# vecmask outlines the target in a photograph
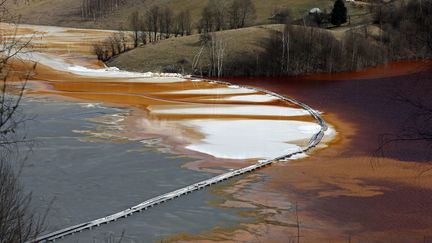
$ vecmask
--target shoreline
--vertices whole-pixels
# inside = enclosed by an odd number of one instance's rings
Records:
[[[287,235],[292,235],[292,212],[285,202],[298,202],[300,218],[309,233],[301,236],[316,240],[331,238],[341,240],[352,234],[362,239],[372,232],[379,238],[393,232],[396,237],[408,239],[413,235],[396,235],[394,228],[410,231],[409,225],[391,223],[383,234],[381,226],[386,225],[399,217],[409,219],[410,215],[397,213],[403,212],[405,203],[391,205],[393,197],[400,200],[407,197],[403,190],[398,190],[402,185],[407,188],[415,188],[414,194],[407,198],[415,198],[423,205],[430,205],[427,191],[419,191],[416,176],[418,163],[414,160],[408,164],[399,160],[397,156],[380,161],[379,173],[370,163],[369,152],[376,146],[371,135],[375,136],[377,131],[395,129],[398,124],[394,124],[406,108],[386,105],[384,98],[387,91],[397,84],[405,84],[406,79],[411,80],[415,78],[415,65],[404,70],[397,65],[384,70],[366,71],[362,74],[343,74],[324,77],[319,75],[306,78],[298,77],[262,78],[233,80],[238,83],[255,86],[292,97],[308,104],[316,109],[328,112],[325,116],[341,130],[340,140],[331,145],[333,149],[327,149],[302,160],[282,164],[272,167],[260,174],[268,178],[264,183],[258,182],[255,186],[239,183],[238,190],[231,193],[242,202],[248,201],[267,206],[256,215],[264,216],[262,225],[248,225],[252,229],[263,227],[265,233],[258,237],[276,237],[283,242]],[[162,88],[169,92],[176,92],[188,89],[199,89],[196,82],[177,84],[173,83],[161,84],[142,83],[134,85],[114,82],[108,77],[102,78],[110,87],[96,87],[99,83],[91,83],[99,77],[79,76],[59,70],[52,70],[40,64],[35,76],[36,79],[46,80],[47,87],[46,94],[52,93],[78,99],[111,104],[119,104],[137,109],[146,114],[145,119],[151,115],[147,106],[183,104],[193,104],[193,99],[184,100],[185,96],[168,94],[156,99],[150,95]],[[204,99],[215,97],[231,97],[218,91],[193,96],[200,102]],[[421,212],[413,215],[426,217],[417,226],[427,225],[432,219],[429,215]],[[430,175],[421,178],[423,189],[429,190],[432,186],[426,182]],[[156,134],[160,135],[162,130],[158,131],[162,124],[157,123],[150,127],[156,129]],[[187,133],[184,127],[174,131],[181,135]],[[241,231],[239,237],[257,237]],[[150,94],[136,95],[152,87]],[[164,118],[159,114],[152,114],[151,119]],[[230,118],[213,114],[213,118],[224,119]],[[194,141],[200,138],[197,134],[191,136]],[[236,205],[236,202],[228,202],[224,205]],[[76,58],[72,64],[82,60]],[[122,93],[115,96],[113,91]],[[388,208],[379,206],[388,204]],[[269,209],[274,211],[268,215]],[[371,220],[367,220],[366,214]]]
[[[29,242],[35,242],[48,240],[49,241],[60,239],[69,235],[100,226],[100,225],[109,223],[121,218],[125,218],[134,214],[150,208],[159,204],[187,194],[200,189],[232,178],[236,176],[245,174],[267,166],[277,162],[283,161],[296,155],[305,153],[317,146],[323,138],[325,132],[328,128],[324,121],[318,113],[308,106],[294,99],[275,94],[273,93],[272,95],[291,103],[298,105],[309,112],[316,120],[316,121],[321,127],[317,134],[313,134],[306,146],[302,147],[301,150],[270,159],[258,161],[258,163],[232,171],[221,174],[214,177],[171,192],[165,193],[159,196],[147,200],[137,205],[131,207],[123,211],[119,212],[97,219],[76,225],[71,226],[39,237]],[[258,91],[272,94],[269,91],[261,89]],[[215,82],[210,80],[202,80],[208,82]],[[223,83],[227,85],[233,85],[229,83]],[[250,88],[242,85],[242,88]]]
[[[345,242],[351,240],[362,242],[423,242],[432,232],[431,228],[432,218],[429,205],[432,201],[429,194],[432,190],[432,173],[418,174],[428,165],[421,162],[401,160],[397,157],[381,158],[374,158],[369,155],[375,143],[374,137],[378,128],[384,125],[378,119],[399,116],[383,114],[378,115],[381,109],[369,109],[359,101],[347,112],[346,105],[337,105],[347,96],[352,99],[378,87],[386,88],[388,82],[401,87],[410,80],[415,79],[419,67],[424,67],[421,62],[408,65],[408,72],[398,73],[397,81],[393,81],[395,70],[391,68],[383,71],[377,76],[372,72],[370,77],[356,81],[346,80],[345,74],[340,76],[338,80],[330,83],[317,77],[305,81],[300,79],[296,81],[291,78],[264,78],[239,82],[265,88],[287,94],[328,112],[324,117],[336,127],[339,133],[339,139],[334,141],[331,148],[299,161],[293,161],[282,166],[270,168],[262,173],[269,179],[264,184],[264,190],[254,189],[239,182],[237,193],[227,189],[221,191],[221,195],[233,193],[234,202],[225,202],[221,204],[232,208],[247,203],[267,205],[279,211],[268,214],[268,210],[252,209],[252,213],[259,219],[255,224],[243,224],[237,228],[212,230],[196,235],[179,235],[168,238],[174,242],[214,242],[206,239],[217,238],[221,240],[286,242],[290,237],[296,239],[295,213],[277,206],[283,197],[288,201],[298,203],[301,229],[301,238],[303,242],[321,242],[330,241]],[[358,113],[360,109],[366,109],[366,114],[377,115],[376,121],[370,124],[364,123],[370,119],[357,120],[353,117],[365,116]],[[280,199],[269,203],[265,192],[274,192]],[[328,85],[334,85],[323,91],[315,90],[315,95],[302,90],[310,91],[320,87],[324,89]],[[405,207],[409,202],[414,207],[422,206],[414,212]],[[375,91],[373,97],[379,100],[375,93],[382,95],[380,91]],[[428,70],[420,69],[429,74],[431,69],[428,65]],[[391,127],[397,127],[399,120]],[[365,84],[361,90],[358,85]],[[327,100],[319,100],[325,96]],[[340,93],[333,93],[337,89]],[[343,94],[342,90],[349,91]]]
[[[286,164],[277,168],[284,168],[284,172],[280,172],[284,175],[279,175],[274,172],[263,172],[270,178],[282,178],[286,179],[288,174],[289,175],[293,173],[292,168],[296,168],[298,165],[300,170],[307,171],[318,172],[321,170],[316,168],[315,169],[317,157],[320,157],[322,152],[327,152],[328,150],[324,151],[320,151],[318,156],[312,156],[312,158],[308,158]],[[322,215],[316,215],[315,210],[316,206],[304,203],[306,204],[300,204],[301,210],[306,210],[299,213],[302,219],[307,221],[307,228],[313,229],[317,225],[329,224],[327,220],[328,216],[323,217]],[[344,233],[339,232],[340,229],[336,230],[333,229],[338,227],[334,225],[332,227],[328,226],[325,231],[325,235],[320,231],[310,230],[307,237],[311,239],[318,240],[327,239],[327,238],[339,240],[348,236]],[[359,184],[359,181],[353,181],[348,181],[351,187],[344,188],[342,192],[349,192],[354,194],[350,195],[358,196],[361,193],[367,193],[362,195],[362,197],[370,197],[379,196],[375,190],[381,191],[381,187],[371,186],[369,188],[362,192],[363,185]],[[323,115],[328,119],[339,129],[338,131],[349,137],[354,136],[354,133],[349,132],[349,128],[344,128],[345,124],[349,124],[348,120],[344,119],[340,122],[337,118],[335,120],[333,113],[338,114],[330,109],[330,113]],[[301,201],[306,202],[309,200],[304,198],[304,196],[298,196],[309,190],[310,189],[300,187],[300,188],[290,192],[285,191],[284,196],[289,201]],[[258,225],[252,224],[245,226],[238,226],[241,227],[245,227],[250,230],[257,230],[261,232],[267,230],[268,230],[268,224],[261,222],[267,222],[270,220],[265,217],[259,216],[255,217],[262,220],[258,221]],[[291,223],[282,220],[282,226],[275,227],[273,235],[279,235],[281,240],[288,234],[295,234],[295,232],[292,228],[283,226],[283,224]],[[331,143],[332,149],[338,152],[345,152],[347,148],[352,146],[352,142],[346,137],[334,145]],[[243,237],[237,240],[246,239],[254,238],[253,234],[249,235],[243,231],[238,232],[234,229],[227,229],[226,233],[224,230],[218,232],[221,236],[223,238],[227,232],[235,232],[229,237]],[[291,180],[292,185],[298,185],[298,181],[301,181],[302,174],[294,173],[292,181]],[[336,193],[336,195],[331,195],[331,191],[336,189],[334,186],[326,189],[328,193],[320,196],[327,197],[342,197]],[[189,239],[196,240],[195,236],[181,236],[179,240],[175,235],[172,239],[177,239],[174,241],[180,241]],[[329,153],[326,157],[333,160],[334,157],[340,157],[340,155],[336,153]],[[291,89],[288,94],[293,97],[299,96],[300,97],[305,94],[297,94]],[[396,165],[393,161],[389,161],[389,166],[393,171],[395,166],[404,166],[402,165]],[[361,161],[355,161],[361,164],[367,169],[366,165],[369,166],[369,162]],[[281,190],[278,184],[273,183],[272,186],[275,191]],[[233,202],[227,202],[224,206],[235,206],[239,203]],[[324,84],[323,81],[312,81],[312,84],[307,82],[307,84],[312,86],[318,83]],[[271,83],[266,83],[265,81],[257,80],[263,85],[270,85],[269,87],[274,90],[271,85]],[[240,201],[257,200],[257,198],[240,198]],[[329,180],[327,183],[339,185],[341,182]],[[313,107],[318,107],[318,109],[327,111],[328,109],[313,105]],[[284,215],[288,217],[293,214],[288,211]],[[290,83],[294,78],[288,78],[286,82]],[[195,169],[204,166],[200,163],[197,168],[195,165]],[[392,77],[392,70],[389,70],[389,76]],[[352,231],[353,228],[348,228],[344,231]],[[308,164],[304,167],[299,166],[303,163]],[[357,125],[358,132],[362,124]],[[213,236],[208,235],[203,238],[207,237],[211,239]],[[285,181],[279,181],[280,184],[285,184]],[[356,229],[356,232],[361,232],[361,229]],[[367,160],[367,157],[359,159],[362,160]],[[275,219],[280,220],[280,215]],[[337,150],[337,146],[341,146],[341,148]],[[370,177],[369,172],[365,174]],[[297,82],[303,81],[301,79],[296,81]],[[251,80],[245,80],[245,82],[249,82]],[[282,93],[287,93],[285,89]],[[314,186],[320,186],[320,182],[318,184]],[[305,182],[306,185],[311,182]],[[344,82],[343,80],[336,82]],[[275,242],[278,242],[275,237]],[[227,162],[232,165],[228,160]],[[286,86],[288,89],[290,86]],[[239,236],[235,234],[239,233]],[[283,243],[283,240],[279,241]],[[316,104],[317,100],[314,101]],[[335,224],[333,223],[329,225]]]

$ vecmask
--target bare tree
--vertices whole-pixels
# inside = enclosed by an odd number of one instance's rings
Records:
[[[425,66],[423,70],[415,75],[415,79],[410,82],[404,87],[400,87],[391,94],[391,100],[397,102],[397,104],[408,108],[401,116],[404,121],[402,126],[394,132],[390,133],[381,134],[379,147],[374,154],[377,157],[384,157],[391,156],[395,154],[401,155],[400,147],[411,149],[416,149],[416,155],[421,157],[424,162],[432,162],[432,101],[430,98],[432,95],[432,86],[430,83],[430,66]],[[432,170],[430,164],[422,173]]]
[[[281,46],[282,44],[281,63],[281,70],[283,73],[288,72],[290,63],[290,31],[291,25],[287,24],[286,24],[283,31],[282,32],[282,41]]]
[[[215,0],[210,0],[208,4],[208,8],[211,12],[212,19],[215,31],[219,31],[225,29],[225,23],[226,7],[226,3],[225,1]]]
[[[98,60],[105,61],[107,61],[109,58],[108,49],[107,51],[106,44],[102,42],[103,43],[95,43],[93,46],[93,51],[95,55],[96,55]]]
[[[189,10],[188,10],[184,12],[183,23],[183,28],[186,35],[191,35],[192,33],[192,24],[191,15]]]
[[[174,37],[178,37],[180,35],[181,29],[180,14],[178,14],[174,17],[173,22],[173,29],[172,27]]]
[[[205,45],[202,45],[198,52],[195,55],[192,62],[192,69],[194,73],[198,73],[202,75],[202,69],[198,66],[200,66],[202,54],[205,47]]]
[[[122,52],[127,52],[125,51],[129,50],[129,45],[128,47],[129,42],[127,36],[123,30],[121,30],[123,29],[119,30],[116,34],[120,40],[122,47]]]
[[[165,38],[169,38],[172,30],[172,16],[173,14],[171,9],[167,7],[164,7],[160,9],[160,15],[158,19],[158,22],[160,34],[159,33],[160,39]]]
[[[126,0],[82,0],[81,5],[81,17],[84,19],[91,19],[95,21],[99,18],[113,12],[126,2]]]
[[[250,25],[253,24],[256,18],[256,10],[254,5],[251,0],[238,0],[240,4],[240,26],[238,27],[242,28]]]
[[[142,29],[143,31],[146,30],[148,34],[148,39],[151,44],[152,40],[152,28],[153,26],[151,17],[149,13],[147,12],[145,16],[145,21],[143,23],[143,27]]]
[[[31,194],[25,192],[19,180],[19,169],[17,172],[17,167],[22,168],[19,158],[18,153],[20,146],[29,142],[19,131],[28,119],[21,113],[20,106],[25,90],[26,81],[31,72],[35,67],[35,65],[31,66],[24,74],[18,75],[12,69],[11,62],[19,62],[19,55],[25,50],[30,48],[30,40],[25,40],[16,36],[18,25],[11,25],[12,34],[5,33],[0,34],[0,140],[0,242],[24,242],[32,239],[36,237],[42,232],[45,219],[43,216],[38,216],[31,208]],[[0,17],[2,22],[12,22],[17,20],[9,17],[6,7],[6,0],[0,1]]]
[[[163,39],[163,33],[165,33],[165,27],[166,27],[165,25],[164,10],[165,9],[161,8],[159,14],[158,21],[159,37],[161,39]]]
[[[215,29],[215,17],[214,12],[211,6],[207,5],[202,11],[199,26],[200,24],[199,28],[201,33],[209,33],[214,31]]]
[[[142,44],[145,45],[147,44],[147,34],[143,29],[141,32],[140,30],[139,37],[139,38]]]
[[[169,38],[173,30],[173,12],[170,8],[166,7],[164,10],[165,28],[165,32],[166,38]]]
[[[210,33],[205,32],[201,34],[201,47],[199,51],[195,56],[192,63],[192,68],[196,73],[198,70],[202,74],[203,65],[208,67],[204,68],[207,73],[207,75],[212,76],[222,77],[224,74],[224,66],[226,45],[226,41],[214,32]],[[208,64],[206,60],[201,58],[203,53],[207,55]]]
[[[120,54],[127,50],[126,49],[125,47],[126,45],[125,41],[126,41],[124,34],[122,31],[120,31],[113,34],[112,39],[113,39],[117,54]]]
[[[123,31],[119,31],[115,33],[114,33],[109,37],[102,41],[94,43],[93,46],[93,53],[97,56],[98,60],[104,61],[108,61],[110,58],[114,56],[122,53],[128,50],[128,41],[126,35]]]
[[[107,41],[109,44],[111,55],[112,56],[114,56],[121,53],[118,52],[118,47],[121,46],[120,41],[117,37],[116,35],[111,35],[113,36],[108,37]]]
[[[134,44],[134,48],[138,47],[139,41],[139,33],[141,29],[141,20],[138,11],[134,11],[129,17],[129,26],[133,33],[132,35]]]
[[[147,18],[147,24],[149,28],[153,33],[153,41],[157,41],[157,35],[159,30],[159,26],[160,10],[159,6],[154,6],[148,11]]]
[[[185,35],[189,35],[192,33],[192,29],[191,16],[189,10],[185,11],[183,11],[178,13],[174,18],[173,25],[173,32],[176,37],[179,35],[183,36]]]
[[[233,0],[233,1],[229,9],[229,25],[231,29],[235,29],[240,27],[240,2],[237,0]]]
[[[160,21],[159,23],[160,14],[160,10],[159,6],[154,6],[146,12],[144,24],[143,25],[148,32],[149,40],[149,42],[153,42],[157,41],[157,35],[159,31]]]
[[[11,158],[6,156],[4,150],[0,159],[0,242],[25,242],[35,238],[42,232],[45,219],[45,217],[39,216],[31,210],[31,203],[32,195],[23,191],[23,188],[19,181],[19,177],[10,162],[7,160]]]
[[[374,23],[380,26],[380,32],[379,41],[388,46],[389,52],[389,57],[393,59],[407,58],[422,58],[432,56],[432,1],[407,0],[409,1],[397,1],[384,4],[376,4],[372,9],[374,16]]]
[[[209,52],[210,66],[210,70],[213,70],[208,74],[211,76],[223,77],[223,73],[224,61],[225,55],[226,43],[224,39],[218,36],[214,33],[213,32],[211,40],[209,43],[209,48],[208,46]]]
[[[251,25],[255,21],[256,15],[256,10],[254,5],[251,0],[233,0],[233,1],[230,7],[229,16],[230,28],[234,29],[238,28],[242,28]]]
[[[146,16],[142,16],[140,19],[139,25],[138,38],[142,45],[146,45],[147,43],[147,37],[149,36],[148,32]]]

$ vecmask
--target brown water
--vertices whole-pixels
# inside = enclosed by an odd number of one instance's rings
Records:
[[[421,142],[411,143],[401,143],[396,146],[386,147],[383,158],[374,156],[381,143],[382,134],[399,134],[416,111],[412,106],[396,101],[393,97],[401,92],[410,96],[424,97],[432,88],[432,66],[430,61],[397,63],[356,73],[349,73],[286,78],[227,79],[233,82],[260,87],[296,98],[324,112],[324,117],[334,125],[339,132],[339,138],[331,144],[331,149],[322,151],[300,161],[276,165],[263,172],[268,180],[262,185],[251,176],[236,184],[236,188],[222,188],[220,192],[232,195],[231,199],[220,206],[242,207],[246,203],[252,208],[258,220],[255,224],[243,224],[238,228],[226,232],[210,231],[198,236],[182,236],[171,238],[175,240],[192,240],[203,239],[234,240],[248,242],[297,242],[299,224],[301,242],[428,242],[432,240],[432,172],[430,144]],[[297,203],[298,212],[289,208],[288,202]],[[297,225],[296,213],[299,218]]]
[[[37,166],[28,175],[26,183],[38,185],[34,190],[40,195],[48,192],[37,188],[47,188],[50,195],[57,195],[61,203],[56,206],[56,213],[50,223],[50,230],[56,230],[62,227],[89,220],[124,209],[147,199],[162,187],[160,194],[165,193],[179,181],[178,187],[185,186],[182,179],[191,180],[212,173],[220,173],[232,168],[243,167],[262,158],[271,158],[296,151],[309,140],[318,126],[306,111],[297,106],[269,96],[262,92],[236,86],[202,81],[170,74],[134,73],[105,68],[91,53],[92,43],[102,40],[113,33],[109,31],[73,29],[45,26],[25,26],[17,31],[22,39],[32,35],[33,53],[20,55],[13,63],[15,72],[9,81],[16,81],[33,62],[38,62],[29,79],[27,94],[31,97],[46,97],[59,100],[59,110],[69,115],[69,110],[62,108],[60,101],[87,103],[84,108],[89,108],[102,106],[128,108],[127,114],[118,115],[108,121],[114,129],[83,129],[79,126],[87,121],[75,121],[78,128],[65,132],[77,134],[78,139],[84,135],[90,137],[91,149],[85,149],[89,143],[76,142],[75,136],[68,137],[74,144],[67,159],[62,159],[62,154],[56,151],[55,142],[48,147],[52,152],[47,160],[52,166],[47,166],[32,160]],[[218,198],[212,205],[214,210],[196,210],[188,217],[175,216],[175,220],[163,224],[163,218],[154,221],[155,225],[139,231],[160,213],[166,216],[175,215],[168,205],[168,211],[156,211],[147,220],[142,216],[120,223],[102,227],[95,232],[86,233],[65,240],[90,239],[96,234],[99,238],[102,232],[114,232],[118,235],[123,226],[136,243],[156,239],[168,233],[176,233],[181,229],[187,232],[196,233],[204,228],[230,226],[241,221],[249,221],[251,215],[246,215],[246,220],[239,220],[235,214],[230,222],[227,212],[237,213],[241,210],[220,209],[216,205],[222,200]],[[138,162],[143,158],[136,147],[141,142],[146,143],[155,138],[172,153],[199,159],[181,165],[170,163],[170,169],[176,166],[200,171],[196,177],[188,176],[179,167],[178,180],[172,170],[167,170],[166,179],[173,182],[161,182],[157,179],[147,179],[159,185],[148,184],[141,188],[140,176],[150,175],[153,170],[162,173],[167,167],[154,162],[155,169]],[[139,172],[127,183],[122,183],[121,178],[126,172],[117,173],[121,159],[127,159],[128,173]],[[105,184],[113,186],[113,194],[117,191],[128,194],[124,188],[134,185],[141,190],[131,190],[134,199],[128,204],[129,197],[111,194]],[[207,214],[220,213],[210,218],[206,224],[200,224],[202,217],[196,217],[194,224],[179,224],[182,220],[187,221],[197,213]],[[58,120],[58,127],[52,127],[53,142],[63,139],[55,136],[68,129],[68,121]],[[87,171],[87,167],[95,164],[87,175],[93,179],[82,181],[82,175],[76,175],[75,171]],[[61,181],[61,174],[53,173],[57,167],[70,176],[65,181]],[[116,157],[104,151],[111,151],[111,145],[119,150]],[[190,203],[188,207],[177,207],[186,210],[203,205]],[[114,176],[111,184],[103,182],[106,175]],[[331,133],[324,140],[329,143],[336,135]],[[111,143],[127,140],[123,146],[116,146]],[[254,174],[259,181],[268,180],[260,174]],[[105,191],[99,194],[95,189],[103,185]],[[58,190],[47,183],[59,182]],[[162,225],[169,228],[150,233]],[[41,121],[45,130],[52,123]],[[38,179],[40,174],[44,174],[49,180]],[[69,193],[63,188],[72,188],[74,193]],[[91,117],[97,124],[100,117]],[[43,152],[36,157],[43,161]],[[8,25],[2,24],[1,28],[7,29]],[[108,203],[98,207],[104,200]],[[104,166],[106,156],[110,158]],[[150,157],[159,159],[158,154]],[[91,193],[92,197],[82,196]],[[56,216],[63,220],[55,221]],[[32,107],[31,101],[26,107]],[[51,112],[42,108],[42,112]],[[210,198],[205,195],[200,198]],[[283,203],[289,209],[289,204]],[[85,157],[80,161],[79,156]]]
[[[33,61],[38,63],[30,78],[31,89],[27,93],[35,95],[45,95],[103,103],[112,106],[135,108],[134,117],[130,116],[123,122],[133,126],[134,131],[122,134],[138,139],[140,134],[146,138],[149,134],[161,136],[180,153],[189,153],[203,157],[234,160],[242,159],[247,164],[251,160],[276,157],[298,149],[310,138],[310,131],[318,127],[308,112],[295,105],[267,95],[263,92],[236,86],[194,79],[176,74],[140,73],[121,71],[114,68],[106,68],[103,63],[97,61],[92,52],[92,44],[98,42],[111,35],[111,31],[75,29],[45,26],[34,26],[28,25],[19,30],[20,38],[32,36],[32,53],[19,55],[21,59],[14,62],[14,69],[18,71],[25,70]],[[283,138],[280,133],[287,133]]]
[[[181,234],[168,238],[173,241],[191,240],[196,241],[297,242],[299,227],[301,242],[422,242],[432,236],[431,192],[432,182],[426,155],[428,147],[412,144],[390,149],[384,158],[377,159],[371,156],[380,144],[380,135],[384,133],[398,133],[412,110],[409,106],[394,102],[394,92],[412,88],[419,78],[419,73],[427,79],[426,84],[430,88],[431,62],[406,62],[370,69],[362,72],[287,78],[230,79],[230,81],[264,88],[299,99],[314,108],[324,112],[324,118],[332,124],[339,133],[337,138],[328,144],[331,149],[317,150],[305,159],[278,164],[257,174],[246,176],[240,180],[214,189],[214,193],[224,195],[225,200],[214,202],[213,206],[227,208],[249,208],[245,215],[255,217],[255,223],[246,223],[230,228],[219,227],[196,235]],[[134,108],[130,115],[120,124],[129,129],[112,135],[140,140],[156,135],[172,146],[174,151],[198,157],[202,161],[186,164],[187,167],[199,170],[218,171],[218,167],[236,168],[250,163],[251,159],[217,159],[212,153],[206,154],[186,149],[186,145],[197,144],[207,135],[195,127],[186,126],[184,122],[193,119],[229,121],[233,120],[285,120],[303,122],[312,122],[308,116],[297,116],[263,115],[258,112],[251,114],[201,113],[193,114],[152,112],[152,107],[156,110],[177,109],[224,105],[293,107],[279,101],[234,101],[225,99],[235,96],[247,96],[245,93],[206,92],[197,94],[171,93],[186,90],[215,89],[228,88],[222,85],[182,80],[175,82],[137,82],[136,78],[119,78],[84,75],[62,70],[64,64],[49,63],[57,57],[67,63],[93,69],[103,67],[90,55],[91,41],[104,39],[110,32],[99,31],[46,28],[46,35],[36,49],[49,57],[35,70],[32,94],[100,102],[108,105]],[[28,26],[21,32],[25,34],[41,28]],[[22,63],[16,63],[17,70],[22,67]],[[296,202],[298,206],[298,212],[293,209]],[[297,144],[305,141],[288,141]]]

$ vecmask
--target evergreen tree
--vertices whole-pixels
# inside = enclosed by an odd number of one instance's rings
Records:
[[[334,4],[334,6],[331,15],[331,23],[336,26],[340,26],[342,24],[347,22],[347,9],[344,4],[343,0],[336,0],[336,2]]]

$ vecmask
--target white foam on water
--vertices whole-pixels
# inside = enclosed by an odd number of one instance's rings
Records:
[[[216,100],[229,101],[233,101],[252,102],[268,102],[276,100],[279,98],[268,95],[256,94],[257,95],[252,94],[250,95],[242,95],[226,97],[221,97],[217,99],[216,98],[210,99],[207,100],[213,100],[218,101]]]
[[[201,141],[190,144],[185,148],[195,151],[211,155],[215,157],[229,159],[250,159],[254,158],[269,159],[299,151],[305,140],[311,139],[310,133],[300,127],[315,125],[311,122],[295,121],[265,120],[189,120],[184,123],[196,129],[205,136]],[[302,157],[295,155],[292,159]]]
[[[227,87],[229,88],[223,88],[203,89],[195,89],[185,90],[175,91],[165,92],[163,93],[176,94],[207,94],[211,95],[226,94],[243,94],[252,93],[256,93],[258,92],[252,89],[242,88],[231,88]]]
[[[109,67],[97,69],[94,69],[76,65],[69,64],[61,57],[38,52],[32,52],[30,53],[20,53],[19,57],[23,59],[33,61],[49,67],[54,69],[60,71],[71,73],[77,75],[89,77],[95,77],[118,78],[116,81],[123,82],[147,82],[151,83],[164,82],[178,82],[187,81],[181,74],[165,73],[156,73],[148,72],[144,73],[124,71],[120,70],[115,67]]]
[[[149,119],[144,119],[149,123],[142,126],[158,135],[164,134],[188,144],[186,148],[195,151],[211,155],[218,158],[235,159],[250,159],[254,158],[269,159],[300,151],[302,146],[315,134],[320,131],[320,126],[312,122],[283,120],[219,119],[169,120],[156,121]],[[165,82],[179,82],[188,81],[189,76],[183,76],[179,74],[146,72],[144,73],[124,71],[114,67],[108,67],[95,69],[68,63],[66,56],[59,56],[34,51],[30,53],[20,53],[18,57],[37,62],[58,71],[86,77],[107,78],[111,81],[122,82],[146,82],[150,83]],[[310,115],[306,110],[298,108],[266,105],[218,105],[149,106],[150,112],[156,114],[183,114],[206,115],[229,115],[278,116],[285,117]],[[194,89],[166,92],[160,93],[169,94],[225,95],[225,97],[213,98],[215,100],[240,101],[247,102],[269,102],[279,99],[273,96],[262,94],[256,90],[233,85],[229,85],[225,87]],[[33,26],[27,26],[41,33],[34,37],[50,36],[62,37],[67,43],[87,38],[76,32],[66,32],[72,28]],[[123,121],[123,117],[114,115],[104,123],[108,125],[116,125]],[[323,141],[330,141],[337,133],[330,127],[325,133]],[[201,134],[202,138],[195,136],[182,128],[191,128]],[[93,108],[99,104],[88,103],[83,106],[89,108]],[[306,154],[302,153],[288,159],[303,158]],[[99,133],[96,136],[109,137],[111,134]],[[201,79],[191,79],[192,82],[201,82]],[[89,131],[77,131],[75,132],[89,133]],[[86,33],[90,39],[94,36]],[[218,82],[208,82],[213,85]]]
[[[215,105],[199,106],[193,105],[195,106],[148,106],[150,111],[155,114],[185,114],[192,115],[190,114],[203,115],[240,115],[263,116],[280,116],[284,117],[291,116],[304,116],[309,114],[306,110],[297,108],[277,106],[263,105]]]

